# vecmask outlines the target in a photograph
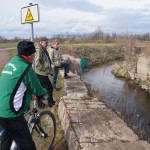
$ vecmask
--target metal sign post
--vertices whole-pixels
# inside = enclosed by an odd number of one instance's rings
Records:
[[[31,41],[34,42],[34,32],[33,27],[33,23],[31,23]]]
[[[34,42],[34,34],[33,23],[31,23],[31,41]],[[32,3],[29,3],[30,6],[32,6]]]
[[[21,8],[21,22],[22,24],[29,23],[31,24],[31,41],[34,42],[34,32],[33,23],[35,22],[39,22],[39,9],[38,4],[35,4],[29,3],[30,6],[25,7]]]

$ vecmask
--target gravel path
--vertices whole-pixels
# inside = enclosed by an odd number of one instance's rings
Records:
[[[0,70],[3,69],[4,65],[5,66],[9,59],[8,49],[6,50],[5,48],[4,50],[0,50]]]

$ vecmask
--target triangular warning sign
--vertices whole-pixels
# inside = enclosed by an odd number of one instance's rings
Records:
[[[26,16],[25,21],[30,21],[34,20],[31,12],[29,8],[28,9]]]

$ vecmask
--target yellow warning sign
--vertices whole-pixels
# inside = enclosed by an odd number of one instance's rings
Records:
[[[34,20],[34,19],[31,12],[29,8],[28,8],[26,16],[25,21],[30,21]]]

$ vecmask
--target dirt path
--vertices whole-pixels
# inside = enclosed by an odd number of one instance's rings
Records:
[[[9,59],[9,57],[8,50],[7,50],[3,49],[5,50],[0,50],[0,70],[5,66]]]

